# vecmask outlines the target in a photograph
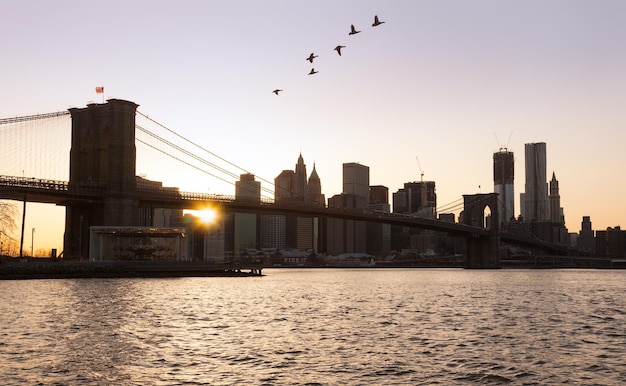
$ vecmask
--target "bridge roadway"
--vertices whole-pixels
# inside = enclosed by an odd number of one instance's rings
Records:
[[[493,236],[489,229],[475,227],[459,223],[454,223],[433,219],[416,217],[407,215],[368,210],[332,208],[301,204],[277,204],[270,200],[261,200],[237,199],[233,196],[226,195],[183,192],[174,190],[150,188],[139,184],[137,192],[140,207],[147,207],[181,209],[203,209],[208,204],[226,209],[243,211],[250,213],[274,215],[279,214],[337,218],[427,229],[446,233],[450,235],[475,238]],[[63,206],[70,202],[82,201],[95,203],[103,200],[104,187],[85,184],[70,184],[65,181],[60,181],[10,176],[0,176],[0,199],[56,204]],[[568,247],[558,244],[543,241],[535,237],[499,232],[500,241],[526,247],[537,248],[559,254],[568,253]]]

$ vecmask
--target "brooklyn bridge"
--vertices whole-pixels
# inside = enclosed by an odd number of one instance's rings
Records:
[[[189,192],[163,187],[158,183],[150,183],[137,176],[137,145],[148,146],[166,154],[173,153],[172,149],[181,150],[178,146],[154,133],[143,125],[137,123],[137,118],[162,126],[137,110],[138,105],[127,100],[110,99],[104,104],[93,103],[84,108],[72,108],[67,111],[0,119],[0,133],[7,127],[14,127],[34,122],[43,123],[44,131],[48,122],[71,118],[71,147],[69,151],[69,176],[67,180],[51,178],[44,171],[55,167],[55,163],[67,166],[67,160],[62,152],[51,160],[30,156],[37,150],[29,147],[15,149],[11,169],[3,166],[0,172],[0,199],[54,204],[66,207],[64,246],[64,255],[69,258],[89,255],[89,242],[85,237],[91,228],[101,226],[131,227],[140,225],[140,213],[147,213],[148,223],[156,208],[181,209],[199,209],[211,205],[225,211],[265,215],[290,215],[324,219],[331,218],[387,224],[442,232],[464,240],[464,267],[469,268],[498,268],[501,263],[501,247],[503,243],[538,250],[551,255],[566,255],[572,252],[567,246],[542,240],[532,235],[502,231],[499,226],[498,195],[494,193],[463,195],[463,217],[460,223],[365,209],[344,209],[316,205],[275,202],[271,197],[245,198],[230,195]],[[2,140],[10,144],[4,148],[15,148],[10,143],[16,133],[3,134]],[[36,137],[38,133],[22,128],[19,135]],[[490,210],[491,216],[490,226],[486,226],[484,215],[486,209]],[[147,142],[146,138],[156,139],[161,148]],[[20,162],[35,162],[36,167],[23,166]],[[19,175],[19,170],[28,170],[29,175]],[[197,155],[189,154],[192,158],[201,159]],[[171,162],[181,161],[174,156]],[[208,164],[208,168],[219,166]],[[198,167],[188,164],[188,168]]]

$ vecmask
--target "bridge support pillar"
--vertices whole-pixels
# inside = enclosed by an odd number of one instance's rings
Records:
[[[70,154],[70,171],[69,188],[92,186],[103,190],[102,201],[89,204],[68,203],[66,207],[66,230],[64,244],[64,253],[67,258],[89,257],[89,230],[91,226],[139,226],[139,208],[137,191],[135,133],[135,116],[138,105],[132,102],[118,99],[110,99],[104,104],[91,104],[84,108],[73,108],[69,110],[72,118],[72,140]]]
[[[465,268],[472,269],[493,269],[501,267],[500,252],[500,237],[496,235],[492,235],[488,237],[472,237],[467,239],[467,254],[465,262]]]

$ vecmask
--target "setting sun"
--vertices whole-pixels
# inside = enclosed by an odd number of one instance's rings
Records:
[[[195,218],[196,217],[202,222],[206,224],[213,223],[217,217],[217,213],[214,209],[208,208],[201,210],[187,210],[184,212],[192,214]]]

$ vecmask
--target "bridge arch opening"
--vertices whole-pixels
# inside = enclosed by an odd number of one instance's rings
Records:
[[[492,213],[491,208],[488,204],[483,207],[483,214],[482,219],[483,217],[482,227],[486,229],[491,229],[492,223]]]

